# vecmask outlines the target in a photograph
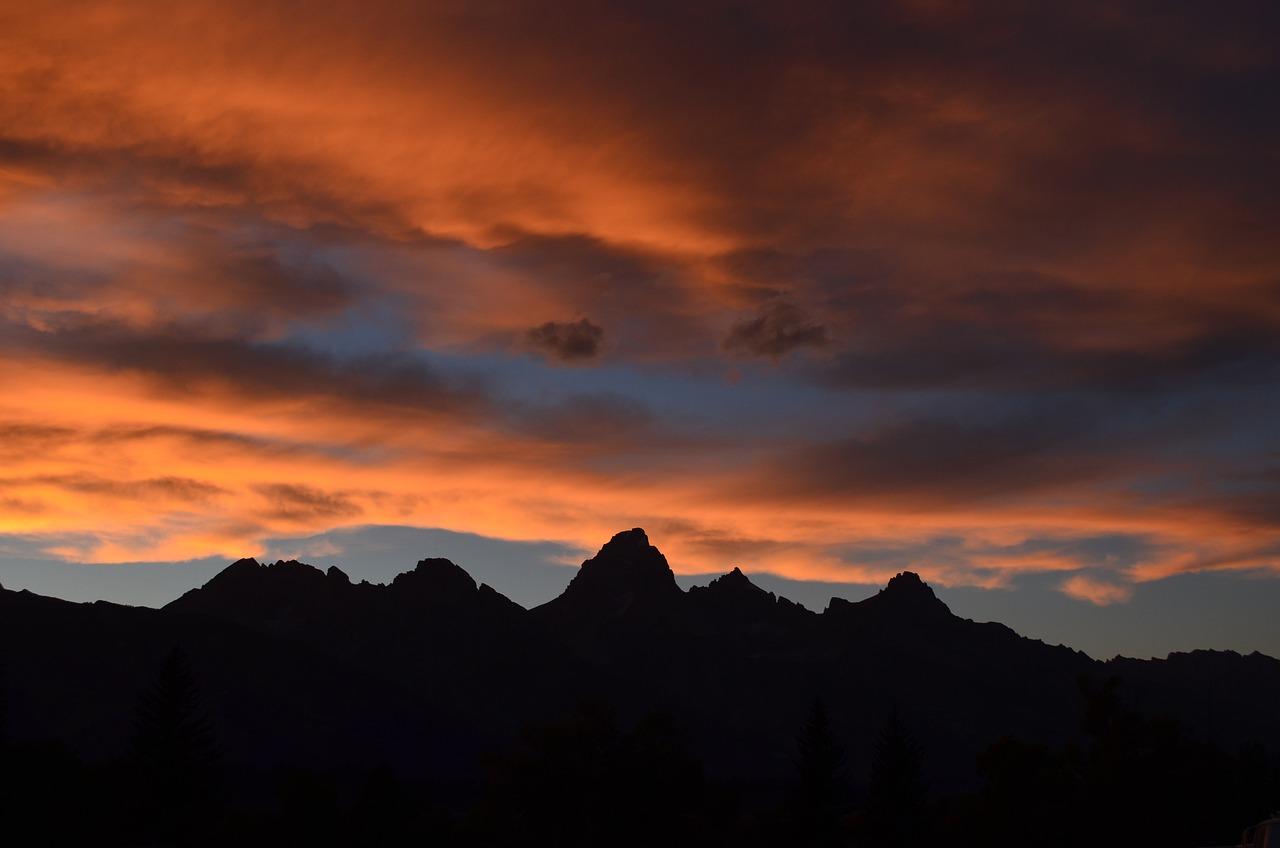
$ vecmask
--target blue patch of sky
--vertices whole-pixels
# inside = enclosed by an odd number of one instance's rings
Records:
[[[1182,574],[1134,586],[1131,600],[1102,607],[1063,595],[1059,590],[1063,575],[1047,573],[1017,575],[1007,589],[947,588],[938,593],[961,617],[1002,622],[1022,635],[1082,650],[1099,660],[1119,655],[1141,658],[1163,657],[1172,652],[1202,649],[1231,650],[1246,654],[1256,651],[1280,658],[1280,633],[1274,626],[1274,610],[1280,607],[1280,581],[1253,573],[1203,573]]]
[[[1110,533],[1084,536],[1040,535],[1007,545],[980,544],[959,535],[943,534],[915,541],[899,543],[852,544],[838,547],[835,552],[845,562],[862,564],[924,569],[957,564],[963,565],[966,571],[988,572],[991,576],[1004,572],[997,566],[985,569],[974,569],[974,558],[1007,562],[1010,568],[1018,568],[1021,561],[1033,561],[1047,554],[1066,559],[1085,567],[1115,571],[1140,562],[1152,553],[1152,541],[1143,534]]]
[[[856,602],[875,595],[883,586],[878,585],[847,582],[802,581],[785,578],[773,573],[747,573],[751,582],[763,589],[797,603],[814,612],[823,612],[834,597]],[[676,583],[685,590],[693,586],[703,586],[722,575],[715,573],[694,575],[676,575]]]
[[[710,432],[766,438],[773,436],[797,436],[797,421],[803,421],[805,438],[822,438],[870,422],[884,405],[879,393],[832,393],[817,386],[790,380],[782,373],[734,383],[719,375],[712,377],[653,370],[637,364],[606,363],[591,367],[552,367],[533,357],[510,354],[467,354],[435,352],[429,355],[429,362],[447,373],[478,375],[504,399],[533,407],[553,407],[579,396],[621,397],[640,404],[657,418],[692,433]]]
[[[561,594],[578,569],[577,565],[595,552],[549,541],[526,542],[511,541],[441,529],[388,525],[371,525],[339,529],[310,536],[267,540],[264,560],[295,558],[322,569],[335,564],[354,581],[367,580],[372,583],[389,583],[399,574],[412,570],[421,558],[446,557],[467,571],[477,583],[485,583],[525,608],[542,604]]]
[[[258,559],[263,562],[295,558],[324,570],[334,564],[358,582],[389,583],[400,573],[411,571],[422,558],[446,557],[465,569],[478,583],[486,583],[518,604],[530,608],[560,595],[576,573],[578,565],[595,552],[553,542],[510,541],[440,529],[385,525],[346,528],[304,537],[270,539],[264,543],[265,551]],[[8,535],[0,537],[0,583],[8,590],[28,590],[34,593],[79,602],[102,600],[136,606],[161,607],[211,579],[232,561],[222,556],[170,562],[71,563],[43,551],[51,543],[49,538]],[[58,545],[87,544],[95,540],[61,535],[56,541]]]
[[[1280,580],[1262,573],[1192,573],[1136,585],[1130,601],[1101,607],[1063,594],[1059,588],[1064,576],[1062,572],[1016,574],[1005,588],[950,587],[931,584],[936,595],[959,617],[981,622],[992,621],[1004,624],[1022,636],[1082,651],[1099,660],[1121,655],[1143,659],[1199,649],[1229,650],[1244,654],[1257,651],[1280,659],[1280,633],[1274,626],[1274,610],[1280,607]],[[876,594],[883,585],[792,580],[768,573],[749,573],[752,583],[818,613],[824,610],[834,596],[857,603]],[[719,574],[676,576],[680,586],[706,585]]]
[[[43,548],[51,544],[48,538],[9,535],[0,537],[0,583],[8,590],[27,590],[36,594],[78,602],[106,601],[133,606],[160,607],[210,579],[230,563],[226,558],[217,556],[178,562],[79,563],[66,561],[44,552]],[[59,536],[55,541],[60,545],[92,541],[69,536]]]
[[[295,320],[287,326],[284,341],[331,355],[340,360],[387,353],[412,350],[414,330],[397,297],[387,297],[382,299],[361,301],[335,316],[329,316],[322,325],[311,321]],[[420,353],[412,353],[428,361],[433,361]]]

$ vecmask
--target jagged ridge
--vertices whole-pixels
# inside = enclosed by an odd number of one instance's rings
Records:
[[[582,697],[604,699],[638,715],[669,712],[680,717],[712,769],[739,778],[778,779],[790,773],[794,731],[814,696],[822,696],[847,739],[863,736],[898,702],[932,758],[938,784],[962,782],[976,752],[1001,733],[1057,745],[1078,726],[1078,676],[1105,676],[1110,669],[1080,653],[1022,638],[1002,625],[975,623],[955,616],[918,575],[903,571],[873,597],[854,603],[835,598],[820,615],[762,589],[736,568],[703,587],[680,591],[667,560],[638,527],[617,535],[586,561],[559,599],[526,611],[446,559],[425,559],[386,585],[353,582],[337,567],[326,572],[292,560],[265,565],[242,559],[163,609],[126,615],[134,631],[198,627],[195,620],[235,622],[241,645],[252,631],[305,646],[333,660],[326,691],[373,691],[377,688],[344,680],[341,668],[382,681],[377,699],[395,690],[443,715],[466,716],[489,740],[507,738],[526,722],[564,717]],[[1221,674],[1225,658],[1194,656],[1124,670],[1142,683],[1148,702],[1179,705],[1177,693],[1195,692],[1207,675]],[[1251,714],[1243,685],[1214,696],[1220,736],[1241,727],[1275,732],[1264,716]],[[88,605],[64,604],[60,615],[92,622],[63,629],[109,639],[119,617]],[[1230,667],[1233,682],[1262,678],[1264,691],[1280,691],[1280,662],[1259,655]],[[9,651],[10,668],[60,669],[68,662],[63,654],[44,662]],[[2,614],[0,624],[11,624],[3,647],[34,644]],[[220,678],[222,687],[245,686],[232,675]],[[20,593],[2,592],[0,603],[13,604]]]

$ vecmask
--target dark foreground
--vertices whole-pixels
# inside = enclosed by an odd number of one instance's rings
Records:
[[[1157,661],[1097,660],[1021,637],[1001,625],[960,620],[913,574],[897,576],[879,595],[857,604],[835,601],[819,615],[759,589],[737,570],[698,590],[680,591],[663,556],[635,529],[619,534],[583,567],[561,597],[535,610],[522,609],[446,560],[426,560],[387,586],[351,583],[337,568],[324,573],[300,563],[240,561],[163,610],[81,604],[0,589],[0,845],[506,845],[1191,846],[1236,844],[1242,830],[1280,806],[1280,662],[1265,656],[1200,651]]]

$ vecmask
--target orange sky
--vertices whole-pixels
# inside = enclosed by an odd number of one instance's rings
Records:
[[[591,551],[619,529],[644,525],[680,574],[746,569],[802,580],[874,583],[908,567],[940,585],[1015,589],[1024,575],[1047,575],[1065,603],[1128,604],[1144,585],[1194,571],[1273,584],[1280,575],[1280,217],[1277,22],[1258,4],[1219,14],[1194,4],[947,4],[545,4],[496,2],[266,4],[48,3],[0,12],[0,556],[90,562],[179,561],[270,553],[274,542],[367,525],[436,528]]]

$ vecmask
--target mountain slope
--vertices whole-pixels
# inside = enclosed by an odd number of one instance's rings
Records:
[[[1148,713],[1174,712],[1191,728],[1234,743],[1256,738],[1280,751],[1280,735],[1267,707],[1280,689],[1280,662],[1267,657],[1199,652],[1158,661],[1095,661],[1081,653],[1021,637],[1003,625],[962,620],[915,574],[904,571],[875,596],[857,603],[834,599],[820,615],[763,590],[737,569],[689,592],[679,590],[668,562],[639,528],[618,533],[585,563],[561,596],[531,611],[521,608],[446,559],[425,559],[387,585],[352,583],[345,573],[286,560],[268,565],[243,559],[159,611],[100,604],[74,604],[0,589],[0,654],[9,682],[10,722],[28,736],[61,736],[96,758],[120,753],[134,698],[175,640],[187,646],[216,711],[226,723],[234,755],[249,763],[394,762],[434,774],[472,775],[481,749],[507,744],[522,725],[569,716],[583,697],[611,702],[628,722],[655,711],[676,715],[714,776],[740,781],[783,782],[793,774],[796,735],[815,698],[821,699],[847,748],[852,773],[865,773],[877,731],[895,706],[920,745],[936,790],[970,785],[975,755],[1005,733],[1054,746],[1079,737],[1084,705],[1078,681],[1123,674],[1131,701]]]
[[[227,622],[101,602],[78,604],[21,592],[0,591],[0,666],[3,670],[5,729],[14,741],[57,738],[91,761],[104,761],[127,753],[137,701],[152,683],[164,657],[178,644],[186,655],[228,763],[267,769],[304,764],[322,767],[373,768],[386,763],[409,773],[440,778],[474,774],[473,757],[481,739],[472,723],[416,696],[405,688],[292,641],[266,636]]]

